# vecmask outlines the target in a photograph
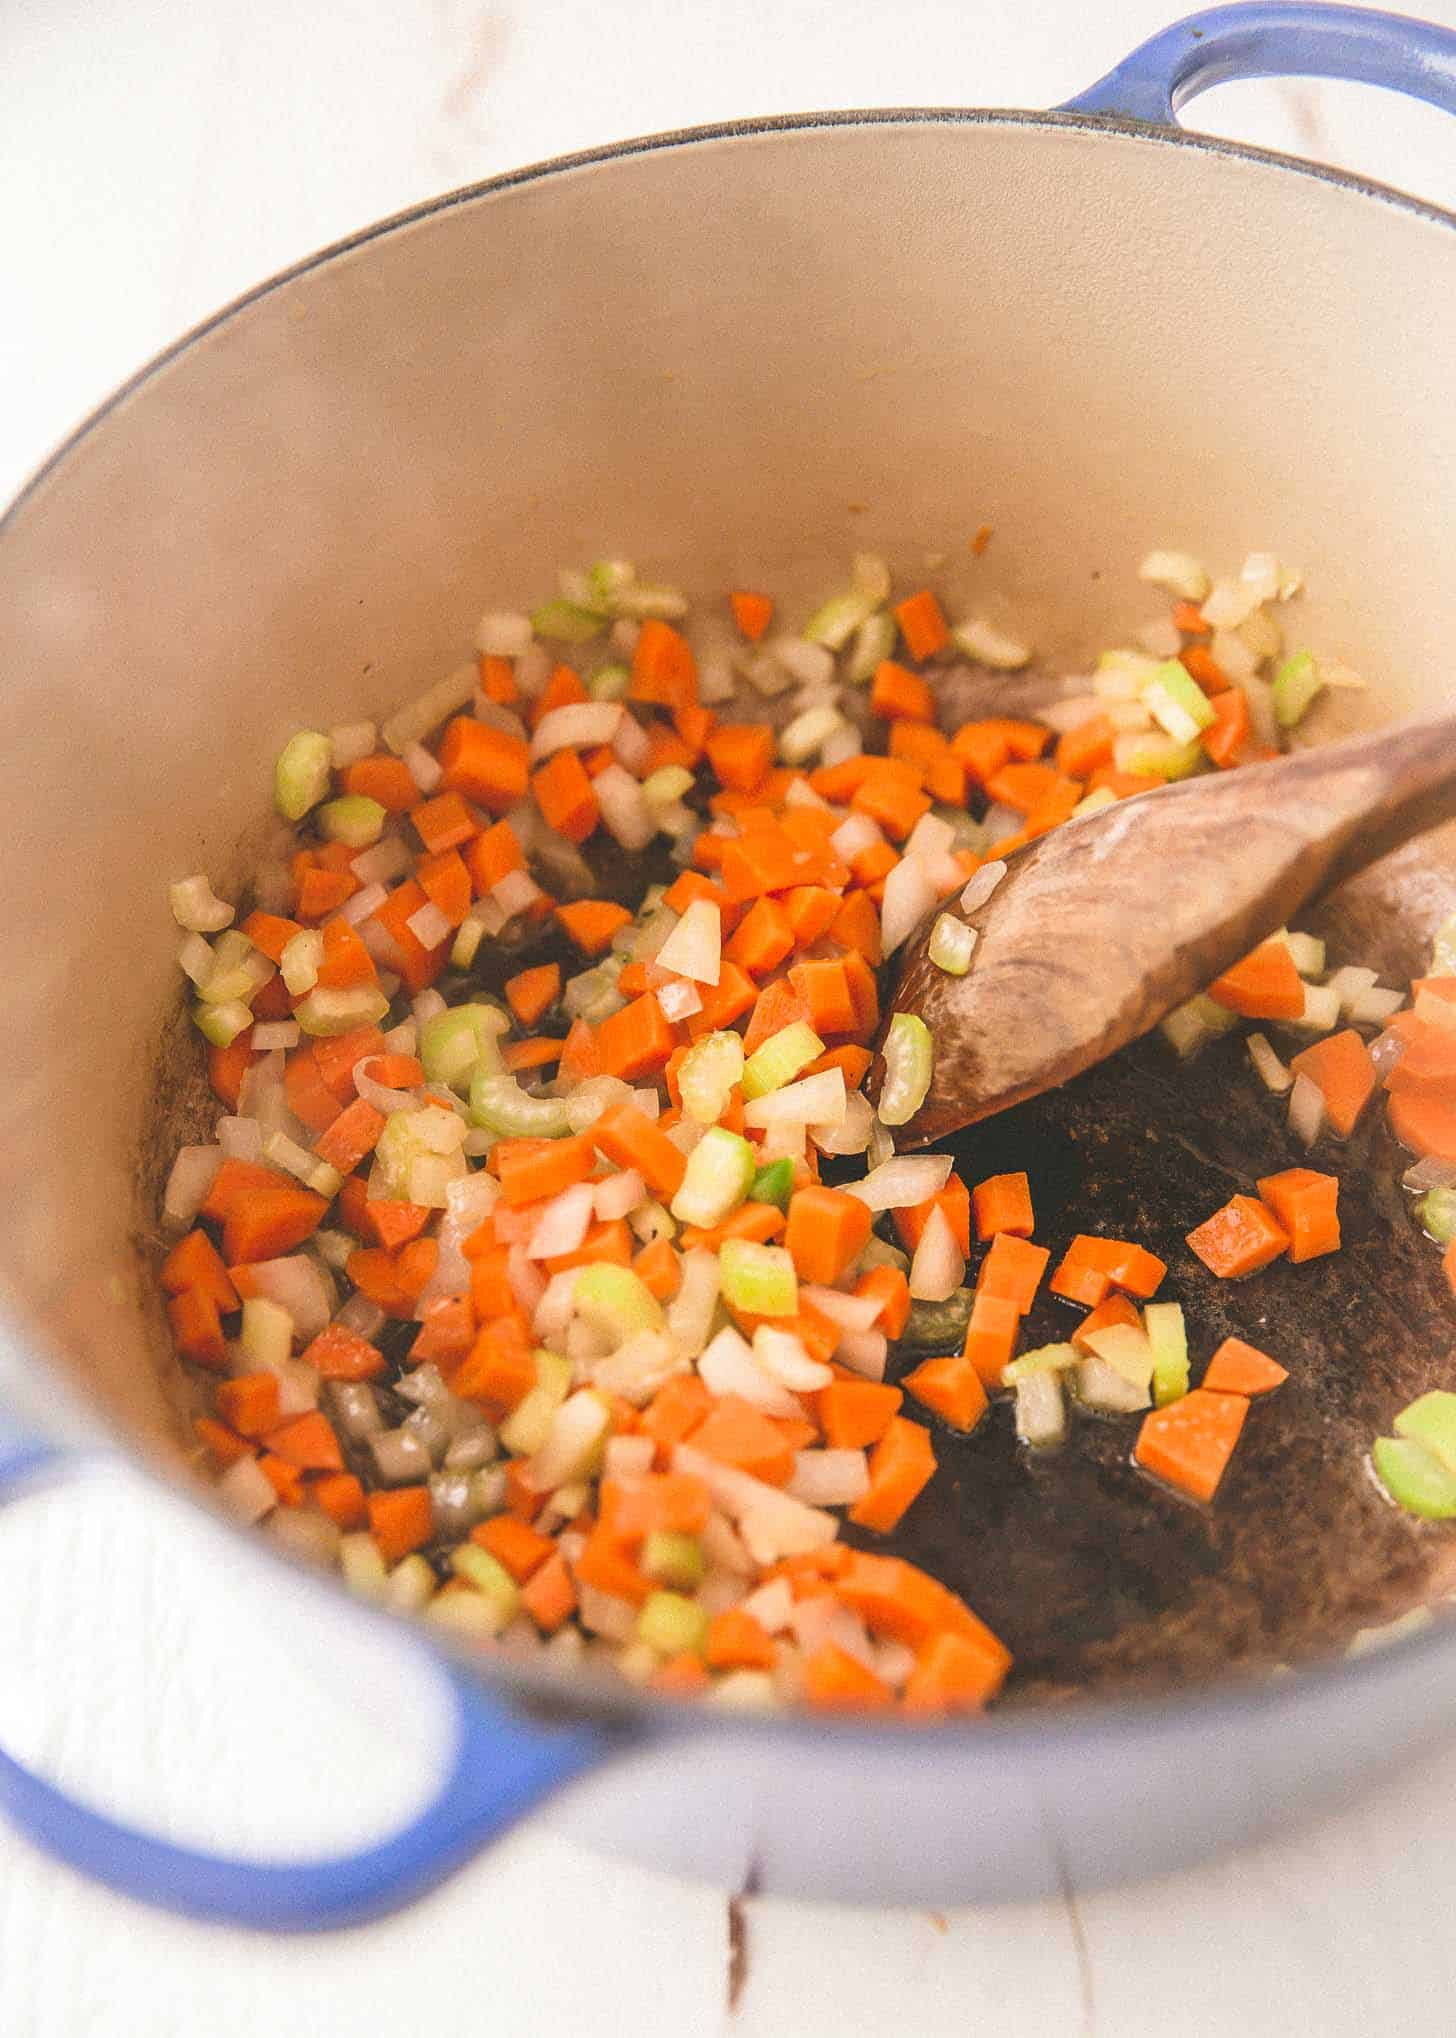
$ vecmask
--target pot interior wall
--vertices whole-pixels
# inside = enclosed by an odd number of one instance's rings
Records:
[[[147,1130],[159,1039],[177,993],[165,883],[193,869],[236,881],[254,850],[272,755],[293,727],[379,712],[461,660],[480,609],[539,597],[557,564],[620,551],[707,599],[736,582],[774,587],[790,619],[865,546],[911,571],[931,555],[951,603],[1027,629],[1050,665],[1068,667],[1151,608],[1131,569],[1152,543],[1188,544],[1221,564],[1268,545],[1308,571],[1307,634],[1369,675],[1382,711],[1411,709],[1443,692],[1453,619],[1445,558],[1456,463],[1449,228],[1413,210],[1209,148],[1026,121],[858,122],[706,139],[487,191],[369,240],[266,292],[152,372],[12,512],[0,549],[7,724],[0,779],[10,850],[2,904],[13,1077],[0,1108],[0,1178],[8,1210],[0,1259],[31,1353],[15,1386],[43,1411],[59,1392],[34,1355],[49,1344],[92,1404],[152,1449],[170,1432],[168,1370],[136,1269],[162,1142]],[[196,1060],[184,1025],[172,1024],[163,1051]],[[983,521],[997,534],[979,561],[967,541]]]

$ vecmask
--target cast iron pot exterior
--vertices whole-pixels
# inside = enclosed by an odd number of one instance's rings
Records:
[[[1343,10],[1228,8],[1181,26],[1085,98],[1091,113],[888,112],[767,121],[636,142],[499,179],[378,227],[260,289],[144,370],[35,479],[0,527],[6,733],[0,776],[9,850],[1,916],[14,1079],[0,1104],[1,1280],[17,1343],[3,1354],[6,1394],[54,1443],[104,1435],[183,1482],[181,1402],[140,1254],[166,1135],[151,1128],[159,1054],[182,1052],[166,883],[202,867],[226,890],[255,855],[268,763],[293,728],[380,714],[457,664],[481,609],[536,600],[556,563],[624,553],[706,601],[730,585],[772,584],[790,612],[867,546],[907,564],[944,550],[938,585],[1023,627],[1063,667],[1146,613],[1129,568],[1152,545],[1176,541],[1220,561],[1272,542],[1309,575],[1308,628],[1377,680],[1381,715],[1436,705],[1449,686],[1449,532],[1456,522],[1456,221],[1360,181],[1106,114],[1121,104],[1168,119],[1190,48],[1225,46],[1230,69],[1342,69],[1456,104],[1449,36],[1355,12],[1328,33],[1374,35],[1372,56],[1250,60],[1247,37]],[[1156,1871],[1303,1813],[1446,1728],[1456,1643],[1436,1635],[1258,1687],[921,1729],[736,1718],[631,1699],[519,1665],[452,1667],[460,1746],[437,1800],[403,1836],[350,1861],[266,1867],[207,1859],[109,1826],[0,1756],[0,1792],[31,1831],[117,1886],[187,1909],[277,1928],[347,1922],[407,1897],[555,1787],[613,1755],[551,1813],[575,1834],[653,1865],[770,1892],[911,1905],[1014,1897]],[[332,1590],[275,1560],[277,1589],[358,1621]],[[44,1448],[15,1436],[10,1475],[43,1468]],[[984,562],[964,542],[983,519],[998,533]]]

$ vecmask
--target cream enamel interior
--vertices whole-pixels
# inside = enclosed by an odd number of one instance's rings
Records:
[[[1049,660],[1069,665],[1151,608],[1131,569],[1153,543],[1185,544],[1220,563],[1269,544],[1308,571],[1308,634],[1368,674],[1389,712],[1433,704],[1448,688],[1453,616],[1446,541],[1456,503],[1456,341],[1450,316],[1456,244],[1448,223],[1331,180],[1214,149],[1048,121],[905,119],[708,136],[485,190],[346,249],[248,302],[151,373],[77,442],[14,510],[0,542],[8,879],[0,898],[13,1072],[0,1107],[1,1271],[14,1296],[20,1403],[57,1420],[56,1355],[82,1400],[151,1451],[171,1433],[169,1366],[138,1281],[139,1179],[159,1041],[178,997],[167,881],[206,868],[224,888],[244,873],[277,747],[293,728],[382,712],[459,661],[480,609],[539,597],[557,564],[620,551],[707,600],[740,581],[781,589],[786,606],[836,582],[852,549],[872,545],[906,568],[944,551],[936,585],[1029,632]],[[997,536],[981,562],[966,542],[983,520]]]

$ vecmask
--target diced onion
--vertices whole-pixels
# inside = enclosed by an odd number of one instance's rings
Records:
[[[353,858],[350,864],[351,871],[363,886],[386,885],[410,869],[413,861],[407,844],[398,836],[385,836]]]
[[[760,1325],[754,1333],[752,1348],[754,1361],[773,1379],[794,1393],[809,1393],[832,1384],[833,1374],[831,1368],[809,1357],[800,1338],[792,1333],[767,1325]]]
[[[719,1396],[735,1395],[771,1416],[797,1417],[802,1411],[793,1394],[756,1360],[753,1351],[739,1333],[730,1326],[721,1330],[702,1353],[697,1362],[697,1373],[712,1394]]]
[[[398,756],[412,743],[421,741],[430,731],[470,702],[476,689],[478,674],[477,666],[472,662],[458,667],[422,695],[407,704],[383,724],[380,732],[386,746]]]
[[[1032,655],[1031,647],[981,619],[970,619],[956,626],[952,633],[955,644],[967,656],[978,663],[999,670],[1017,670],[1028,664]]]
[[[625,1217],[647,1199],[647,1190],[642,1176],[637,1169],[624,1169],[591,1185],[593,1194],[593,1214],[598,1221],[614,1221]]]
[[[162,1217],[166,1228],[184,1229],[191,1224],[207,1195],[224,1157],[221,1145],[194,1145],[181,1147],[170,1170],[163,1198]]]
[[[492,887],[490,897],[509,920],[530,908],[541,895],[540,889],[524,870],[517,869],[510,872]]]
[[[805,1285],[800,1290],[801,1300],[845,1330],[852,1332],[866,1331],[876,1323],[884,1308],[884,1298],[880,1296],[851,1294],[815,1285]]]
[[[955,976],[963,976],[968,972],[978,937],[977,931],[947,912],[939,915],[933,927],[927,950],[930,961],[946,973]]]
[[[1266,1089],[1277,1095],[1283,1095],[1291,1089],[1295,1079],[1263,1033],[1255,1032],[1247,1037],[1246,1044],[1251,1061]]]
[[[584,1239],[593,1214],[594,1192],[592,1183],[577,1183],[547,1202],[536,1221],[526,1252],[531,1259],[547,1259],[576,1251]]]
[[[480,617],[475,636],[475,647],[482,655],[510,658],[519,657],[532,648],[533,630],[528,614],[513,612],[489,612]]]
[[[869,1486],[868,1463],[863,1449],[817,1449],[796,1452],[794,1471],[785,1489],[791,1498],[813,1506],[827,1507],[852,1505],[863,1497]]]
[[[659,968],[710,986],[717,986],[721,977],[722,932],[720,908],[712,900],[698,899],[689,904],[657,954],[656,961]]]
[[[937,902],[938,890],[924,863],[903,856],[885,878],[881,918],[882,948],[887,956],[900,946]]]
[[[938,1302],[948,1300],[961,1285],[965,1271],[965,1260],[944,1211],[937,1205],[932,1209],[916,1248],[909,1275],[909,1292],[913,1299]]]
[[[224,1157],[248,1161],[261,1161],[263,1148],[262,1128],[255,1119],[241,1116],[223,1116],[218,1120],[216,1128],[218,1143]]]
[[[278,1495],[256,1459],[250,1456],[238,1459],[222,1474],[217,1483],[218,1493],[230,1511],[246,1523],[255,1523],[278,1506]]]
[[[1313,1146],[1319,1136],[1323,1124],[1325,1108],[1322,1092],[1307,1076],[1301,1074],[1295,1077],[1289,1095],[1288,1123],[1291,1131],[1306,1148]]]
[[[573,702],[549,711],[538,724],[531,741],[531,762],[536,764],[565,748],[580,749],[612,744],[624,720],[629,718],[622,702]]]
[[[864,851],[884,842],[884,835],[878,824],[868,815],[851,813],[829,837],[830,846],[836,856],[847,863]]]
[[[1155,550],[1145,555],[1138,568],[1138,577],[1145,582],[1160,586],[1181,599],[1198,603],[1210,591],[1210,577],[1201,562],[1192,554],[1171,550]]]
[[[371,883],[352,894],[340,907],[340,916],[358,928],[385,904],[388,895],[382,883]]]
[[[960,900],[961,909],[968,913],[975,912],[989,900],[1006,874],[1007,864],[1002,860],[998,859],[981,866],[973,875],[963,890]]]
[[[835,1353],[836,1361],[861,1377],[876,1381],[883,1380],[888,1352],[888,1340],[884,1332],[873,1329],[861,1332],[847,1332],[842,1336]]]
[[[260,1022],[255,1024],[250,1045],[256,1051],[264,1052],[276,1049],[287,1049],[297,1045],[302,1032],[296,1021]]]
[[[406,919],[406,926],[423,947],[431,950],[441,945],[453,933],[452,924],[441,908],[428,899],[425,903]]]
[[[845,1116],[847,1094],[842,1071],[834,1067],[752,1100],[744,1108],[744,1123],[748,1128],[761,1128],[784,1122],[820,1125],[837,1125]]]
[[[592,780],[592,785],[604,825],[623,849],[635,854],[646,848],[656,831],[657,822],[638,782],[620,763],[612,762]]]
[[[403,759],[416,785],[423,794],[430,795],[437,790],[443,778],[443,770],[434,756],[419,743],[413,743],[406,746],[402,754]]]
[[[664,1018],[671,1024],[678,1024],[702,1011],[702,997],[696,986],[686,981],[675,980],[658,988],[656,994]]]
[[[1456,1164],[1436,1156],[1429,1156],[1414,1163],[1402,1176],[1402,1188],[1413,1193],[1423,1193],[1435,1188],[1456,1187]]]
[[[842,1185],[844,1192],[856,1196],[873,1212],[916,1206],[936,1196],[949,1178],[953,1163],[952,1157],[944,1154],[896,1156],[875,1169],[861,1181]]]

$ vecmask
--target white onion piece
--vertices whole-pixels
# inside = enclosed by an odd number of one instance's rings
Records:
[[[432,950],[440,946],[453,933],[452,924],[441,908],[432,901],[428,900],[406,919],[406,927],[424,948]]]
[[[576,1251],[585,1237],[593,1213],[594,1191],[591,1183],[578,1183],[552,1198],[545,1206],[535,1223],[525,1252],[532,1259],[547,1259]]]
[[[251,1264],[248,1271],[250,1289],[288,1311],[292,1319],[296,1337],[305,1345],[325,1329],[333,1314],[336,1298],[333,1283],[315,1258],[301,1252]],[[372,1330],[360,1333],[370,1337],[384,1319],[377,1311]]]
[[[952,632],[957,647],[974,661],[997,670],[1017,670],[1029,663],[1032,653],[1029,645],[999,630],[983,619],[964,620]]]
[[[755,1363],[770,1377],[793,1393],[813,1392],[832,1383],[833,1375],[831,1368],[809,1356],[800,1338],[792,1333],[761,1324],[754,1333],[752,1352]]]
[[[532,1325],[533,1336],[539,1343],[549,1346],[564,1333],[574,1311],[574,1289],[579,1269],[573,1268],[554,1275],[550,1280],[540,1302],[533,1314]]]
[[[543,716],[532,737],[530,754],[532,763],[538,763],[565,748],[582,749],[611,744],[628,712],[621,702],[588,701],[572,703],[553,709]]]
[[[850,862],[865,850],[883,842],[885,837],[878,824],[868,815],[851,813],[830,836],[830,846],[837,857],[846,862]]]
[[[879,1318],[884,1307],[883,1296],[852,1294],[808,1283],[799,1289],[801,1300],[848,1332],[868,1331]]]
[[[667,937],[655,959],[659,969],[712,986],[718,985],[721,976],[722,930],[720,908],[711,900],[699,899],[691,902]]]
[[[1413,1007],[1415,1016],[1421,1021],[1442,1031],[1456,1033],[1456,1003],[1442,997],[1439,993],[1423,988],[1417,992]]]
[[[989,900],[1006,874],[1007,864],[999,859],[983,865],[974,873],[962,892],[960,902],[962,910],[968,913],[976,911]]]
[[[488,612],[480,617],[475,636],[475,647],[482,655],[516,658],[530,650],[533,643],[533,630],[529,615],[516,612]]]
[[[825,739],[820,752],[821,764],[827,768],[861,754],[863,750],[863,739],[858,729],[844,722],[835,732]]]
[[[609,1222],[626,1217],[648,1199],[646,1185],[640,1172],[635,1169],[625,1169],[592,1184],[594,1217],[599,1221]]]
[[[256,1120],[244,1117],[224,1116],[218,1120],[216,1128],[218,1142],[224,1157],[256,1162],[261,1162],[263,1150],[263,1136],[261,1127]]]
[[[932,1210],[915,1251],[909,1275],[909,1292],[913,1299],[938,1302],[948,1300],[962,1284],[965,1271],[965,1260],[944,1211],[937,1205]]]
[[[365,885],[345,900],[339,910],[342,918],[355,927],[359,927],[375,913],[385,902],[388,896],[383,884],[376,882]]]
[[[383,1034],[386,1052],[415,1056],[418,1044],[418,1029],[415,1021],[409,1018]]]
[[[650,755],[651,745],[647,732],[633,716],[624,711],[611,744],[615,757],[629,772],[638,773],[644,768]]]
[[[1399,990],[1376,987],[1361,992],[1350,1005],[1349,1016],[1356,1024],[1368,1024],[1384,1026],[1405,1001],[1405,994]]]
[[[1160,660],[1170,660],[1178,656],[1183,644],[1183,635],[1171,617],[1163,616],[1152,619],[1137,630],[1138,642],[1149,654]],[[1038,710],[1038,719],[1046,719],[1045,710]]]
[[[368,1074],[368,1069],[378,1058],[374,1056],[369,1056],[357,1063],[352,1075],[357,1094],[383,1115],[388,1116],[400,1111],[420,1109],[422,1100],[419,1089],[395,1089],[379,1083]]]
[[[1369,1053],[1379,1079],[1383,1081],[1390,1071],[1405,1053],[1407,1044],[1398,1033],[1388,1031],[1381,1034],[1369,1043]]]
[[[827,647],[803,639],[785,635],[770,640],[764,647],[765,652],[793,679],[804,685],[825,685],[832,681],[834,674],[834,655]]]
[[[860,1376],[875,1381],[883,1380],[888,1352],[888,1339],[882,1331],[872,1329],[864,1332],[846,1332],[841,1338],[835,1353],[836,1361]]]
[[[341,771],[375,752],[378,740],[377,726],[371,720],[336,726],[329,733],[334,769]]]
[[[1306,1075],[1295,1076],[1289,1097],[1288,1123],[1291,1131],[1306,1148],[1311,1147],[1319,1137],[1324,1118],[1324,1101],[1321,1091]]]
[[[742,1602],[743,1610],[748,1613],[770,1634],[781,1633],[788,1628],[792,1619],[795,1605],[792,1590],[786,1578],[779,1577],[758,1588]]]
[[[344,1328],[371,1342],[386,1322],[385,1313],[365,1295],[357,1291],[348,1298],[335,1318]]]
[[[517,1245],[510,1248],[507,1257],[507,1278],[516,1301],[528,1315],[533,1314],[543,1298],[547,1285],[547,1276],[536,1264],[526,1249]]]
[[[612,762],[592,780],[592,785],[604,825],[621,847],[630,853],[638,853],[647,847],[657,831],[657,820],[637,780],[619,763]]]
[[[1022,826],[1023,816],[1019,810],[1007,804],[998,802],[989,807],[982,821],[983,841],[993,843],[1006,836],[1018,834]]]
[[[217,1480],[217,1491],[231,1513],[246,1523],[255,1523],[278,1506],[278,1497],[271,1483],[254,1457],[243,1457],[235,1461]]]
[[[224,1157],[221,1145],[183,1146],[178,1152],[169,1173],[163,1200],[162,1217],[167,1228],[184,1229],[191,1224],[208,1193]]]
[[[793,1394],[757,1363],[752,1350],[739,1333],[730,1326],[719,1332],[698,1358],[697,1369],[699,1376],[712,1393],[718,1396],[736,1395],[770,1416],[798,1417],[802,1412]]]
[[[806,1506],[779,1490],[686,1446],[678,1446],[673,1453],[674,1468],[703,1478],[715,1500],[736,1523],[750,1553],[759,1564],[771,1564],[788,1555],[801,1554],[827,1546],[837,1538],[838,1524],[832,1515]]]
[[[935,860],[952,850],[955,844],[955,828],[928,811],[916,823],[905,843],[902,853],[903,857],[918,860]]]
[[[603,1473],[605,1477],[615,1480],[638,1477],[651,1472],[655,1454],[655,1444],[650,1436],[616,1435],[609,1438],[604,1449]]]
[[[443,777],[443,769],[433,755],[418,742],[406,746],[402,753],[402,758],[421,793],[429,795],[437,790]]]
[[[489,895],[508,920],[531,907],[541,896],[540,889],[524,870],[517,869],[510,872],[493,886]]]
[[[835,1068],[808,1077],[750,1101],[744,1108],[744,1124],[751,1129],[787,1122],[803,1125],[836,1125],[845,1117],[847,1095],[842,1070]]]
[[[837,1157],[864,1153],[868,1147],[874,1124],[874,1112],[867,1099],[857,1092],[847,1092],[844,1116],[837,1125],[810,1125],[809,1132],[819,1150],[824,1154]]]
[[[785,1489],[790,1497],[813,1506],[827,1507],[852,1505],[863,1497],[869,1486],[868,1464],[864,1451],[852,1449],[822,1449],[796,1452],[794,1471]]]
[[[953,1163],[951,1155],[928,1155],[896,1156],[875,1169],[861,1181],[841,1185],[844,1192],[856,1196],[873,1212],[916,1206],[934,1197],[949,1179]]]
[[[714,1510],[710,1515],[700,1535],[703,1551],[708,1563],[716,1570],[729,1572],[741,1580],[753,1577],[756,1568],[736,1533],[723,1515]]]
[[[256,1052],[293,1048],[298,1042],[302,1030],[296,1021],[258,1022],[253,1028],[251,1046]]]
[[[1431,1189],[1456,1186],[1456,1164],[1436,1156],[1429,1156],[1420,1160],[1407,1169],[1402,1178],[1402,1188],[1413,1193],[1423,1193]]]
[[[664,1017],[672,1024],[677,1024],[702,1011],[702,998],[695,985],[684,981],[674,981],[660,987],[656,994]]]
[[[626,1642],[634,1634],[637,1622],[637,1607],[630,1601],[618,1598],[586,1585],[579,1585],[578,1590],[578,1615],[583,1626],[607,1642]]]
[[[1375,970],[1356,966],[1347,966],[1336,970],[1326,979],[1326,988],[1336,992],[1342,1014],[1349,1016],[1355,1001],[1363,992],[1375,986],[1378,980],[1378,974]]]
[[[1078,727],[1105,709],[1105,702],[1096,693],[1083,693],[1045,703],[1037,708],[1037,718],[1060,735]]]
[[[668,1331],[676,1346],[689,1358],[701,1352],[707,1341],[720,1289],[720,1273],[717,1255],[704,1249],[695,1249],[683,1255],[679,1263],[680,1285],[667,1310]]]
[[[1263,1033],[1255,1031],[1247,1037],[1246,1044],[1251,1061],[1265,1088],[1275,1095],[1287,1094],[1295,1079]]]

